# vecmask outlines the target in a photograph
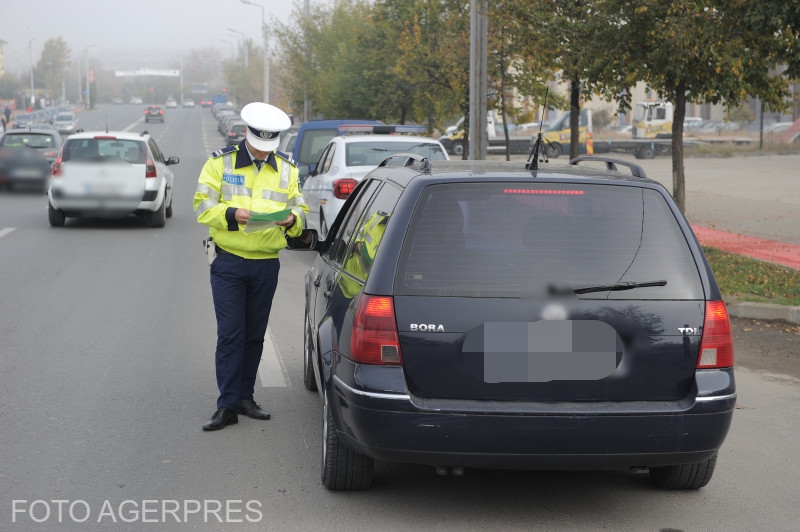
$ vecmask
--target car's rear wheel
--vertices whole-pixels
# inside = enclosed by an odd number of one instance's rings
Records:
[[[149,214],[148,225],[151,227],[164,227],[166,224],[166,214],[165,199],[163,199],[158,209],[158,210]]]
[[[335,424],[327,398],[327,394],[323,392],[323,431],[322,454],[322,472],[321,477],[323,485],[330,490],[364,490],[370,488],[372,483],[374,464],[373,459],[350,449],[343,444],[336,434]]]
[[[54,208],[48,200],[48,216],[50,225],[54,227],[60,227],[65,224],[66,216],[63,210]]]
[[[307,313],[305,317],[304,349],[303,372],[303,382],[306,389],[310,391],[316,391],[318,390],[315,378],[313,363],[313,344],[311,334],[312,334]]]
[[[645,145],[638,148],[634,154],[637,159],[653,159],[655,156],[655,152],[652,147],[648,145]]]
[[[674,489],[683,490],[698,489],[707,485],[712,478],[716,463],[717,458],[717,454],[715,454],[705,462],[659,467],[653,467],[649,468],[649,475],[654,484],[663,489]]]

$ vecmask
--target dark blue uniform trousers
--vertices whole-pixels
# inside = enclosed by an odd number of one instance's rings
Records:
[[[211,285],[217,323],[216,376],[220,395],[217,402],[217,408],[236,409],[236,402],[243,399],[252,399],[273,297],[277,286],[280,264],[278,258],[260,260],[246,259],[230,254],[220,253],[211,265]]]

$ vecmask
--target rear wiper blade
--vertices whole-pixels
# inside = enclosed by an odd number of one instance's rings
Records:
[[[548,288],[552,295],[568,293],[583,294],[588,293],[608,291],[618,291],[627,290],[644,287],[667,286],[667,280],[655,280],[657,281],[633,282],[622,282],[606,285],[574,286],[562,286],[552,285]]]

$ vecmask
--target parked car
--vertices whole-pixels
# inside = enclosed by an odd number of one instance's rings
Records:
[[[162,123],[164,122],[164,109],[159,106],[155,105],[151,105],[144,110],[145,118],[146,123],[153,121],[154,122],[158,121]]]
[[[33,148],[51,165],[55,162],[62,144],[61,136],[55,130],[48,128],[37,127],[20,130],[12,130],[5,133],[0,139],[0,147],[18,147]]]
[[[335,219],[345,201],[361,179],[389,156],[396,153],[414,153],[433,161],[449,160],[446,151],[438,140],[418,136],[357,134],[333,137],[323,152],[312,174],[305,179],[302,185],[303,195],[309,208],[308,219],[309,226],[318,229],[323,236],[327,234],[329,226]]]
[[[57,114],[52,126],[61,134],[73,134],[77,129],[78,120],[75,114],[71,112],[61,112]]]
[[[225,137],[227,146],[239,144],[245,138],[246,130],[246,124],[240,120],[236,120],[229,124],[228,128],[227,128]]]
[[[380,125],[381,121],[352,119],[333,119],[329,120],[314,120],[303,123],[298,130],[291,156],[297,163],[300,169],[301,178],[313,172],[321,154],[327,145],[330,139],[340,134],[338,127],[344,125]]]
[[[281,133],[280,139],[280,143],[278,149],[280,151],[287,154],[291,154],[294,148],[295,142],[297,138],[298,131],[298,127],[294,126],[287,130]]]
[[[372,483],[374,461],[427,464],[442,472],[463,473],[463,468],[570,469],[647,469],[654,484],[665,489],[698,489],[710,482],[736,406],[731,327],[717,282],[687,221],[663,185],[648,179],[639,165],[613,159],[578,157],[565,166],[550,164],[529,169],[518,163],[482,161],[432,161],[417,155],[396,155],[368,174],[348,198],[323,241],[312,227],[288,242],[292,249],[312,249],[318,254],[305,278],[303,385],[321,397],[321,480],[331,490],[367,489]],[[586,166],[599,159],[602,169]]]
[[[164,157],[155,140],[148,133],[114,132],[80,132],[68,137],[53,168],[53,173],[48,196],[48,215],[51,226],[64,226],[67,217],[91,217],[112,218],[123,217],[132,214],[145,218],[151,227],[165,227],[166,220],[173,215],[173,174],[169,166],[180,163],[178,157]]]

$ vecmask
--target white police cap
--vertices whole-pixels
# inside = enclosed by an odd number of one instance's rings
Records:
[[[245,106],[241,111],[240,116],[247,126],[246,138],[253,148],[260,151],[274,151],[278,147],[280,140],[279,133],[286,130],[291,126],[291,120],[287,114],[279,108],[263,102],[254,102]]]

